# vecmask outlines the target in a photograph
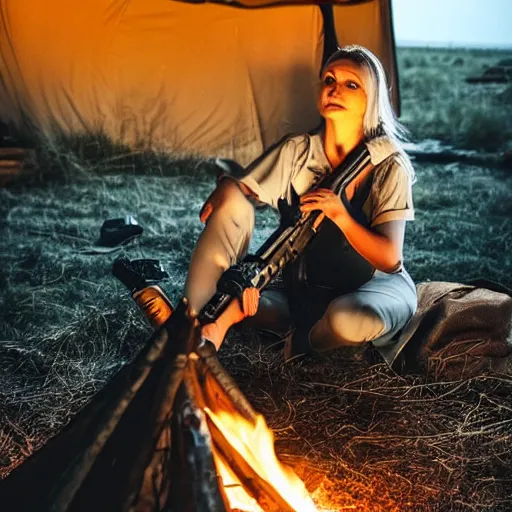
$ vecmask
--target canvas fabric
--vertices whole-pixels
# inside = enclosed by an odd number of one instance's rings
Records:
[[[312,130],[320,121],[315,102],[324,47],[324,21],[318,5],[291,5],[249,9],[209,3],[200,4],[163,0],[1,0],[0,9],[0,120],[18,125],[27,122],[45,135],[103,133],[116,142],[142,148],[166,150],[179,154],[230,157],[245,166],[286,133]],[[389,21],[384,6],[388,0],[377,0],[359,5],[333,7],[340,45],[355,42],[365,44],[381,58],[393,77],[393,40],[385,35]]]
[[[479,280],[471,284],[447,282],[422,282],[417,285],[418,309],[393,346],[379,348],[380,353],[395,370],[401,373],[425,373],[436,379],[457,379],[470,377],[491,371],[512,373],[512,291],[498,284],[483,280]]]

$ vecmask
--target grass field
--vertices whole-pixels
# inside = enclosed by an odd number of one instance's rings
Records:
[[[397,54],[399,71],[402,112],[401,120],[409,129],[413,138],[419,140],[430,138],[439,140],[466,149],[493,151],[506,151],[512,149],[512,82],[504,83],[468,83],[465,79],[491,72],[497,68],[512,68],[511,51],[467,49],[414,48],[399,48]]]
[[[53,435],[141,348],[152,331],[121,284],[111,276],[112,261],[121,254],[88,255],[104,220],[133,213],[145,230],[141,238],[122,250],[129,257],[158,257],[172,277],[163,286],[172,298],[179,298],[193,245],[202,228],[197,212],[215,183],[212,165],[206,160],[176,161],[164,155],[142,155],[113,160],[110,147],[98,161],[98,151],[84,153],[84,139],[72,145],[83,148],[70,154],[65,146],[50,154],[45,147],[36,151],[42,178],[39,183],[0,189],[0,294],[2,306],[0,314],[0,476],[4,476]],[[465,380],[434,382],[422,375],[397,376],[381,363],[375,364],[353,354],[337,353],[324,363],[282,365],[282,354],[260,346],[254,333],[234,333],[220,352],[220,358],[257,409],[266,411],[267,420],[276,433],[278,451],[326,501],[329,495],[331,510],[398,511],[504,511],[512,509],[512,433],[512,377],[505,375],[483,375]],[[446,165],[419,162],[415,165],[418,181],[414,188],[416,220],[407,226],[405,263],[415,281],[436,280],[462,282],[482,276],[512,287],[512,178],[510,170],[453,163]],[[496,52],[399,49],[404,120],[416,140],[431,137],[488,151],[510,149],[510,84],[468,85],[462,78],[511,56]],[[254,248],[270,233],[277,220],[273,211],[259,210]],[[478,119],[479,136],[472,134]]]

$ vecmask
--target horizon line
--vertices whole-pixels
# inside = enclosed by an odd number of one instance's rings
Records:
[[[466,48],[471,49],[481,49],[504,50],[512,50],[512,43],[485,43],[469,42],[447,41],[425,41],[415,40],[395,39],[395,43],[397,47],[425,47],[453,49],[462,49]]]

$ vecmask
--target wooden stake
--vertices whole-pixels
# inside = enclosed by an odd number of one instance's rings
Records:
[[[212,398],[216,395],[218,400],[222,400],[223,396],[227,396],[236,410],[250,422],[255,423],[257,413],[241,391],[235,381],[224,368],[218,359],[214,345],[210,342],[206,341],[197,348],[197,352],[200,357],[199,363],[201,368],[200,373],[202,376],[203,384],[208,383],[202,387]]]

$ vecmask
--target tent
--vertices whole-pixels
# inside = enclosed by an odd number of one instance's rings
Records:
[[[286,133],[308,131],[320,122],[314,102],[322,60],[338,45],[357,43],[368,47],[381,58],[387,71],[396,108],[398,96],[390,0],[337,0],[331,4],[305,1],[290,3],[285,0],[220,0],[216,3],[164,0],[2,0],[0,8],[0,119],[17,127],[28,121],[46,135],[57,133],[104,133],[113,140],[137,147],[169,150],[180,153],[230,157],[245,165]]]

